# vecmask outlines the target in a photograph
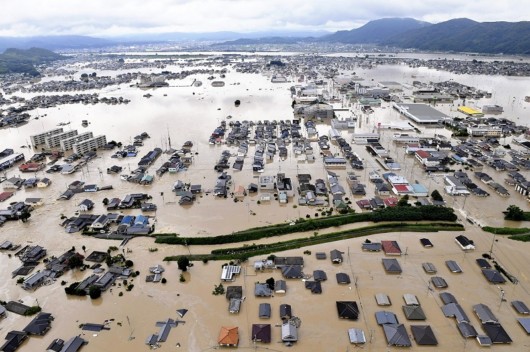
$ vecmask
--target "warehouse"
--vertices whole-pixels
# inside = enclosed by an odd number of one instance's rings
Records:
[[[409,119],[418,124],[424,125],[428,125],[439,124],[446,120],[450,118],[447,115],[425,104],[399,104],[393,103],[393,108]]]

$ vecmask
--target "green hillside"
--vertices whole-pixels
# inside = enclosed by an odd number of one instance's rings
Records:
[[[11,49],[6,49],[4,53],[0,54],[0,74],[18,73],[22,73],[34,76],[40,75],[36,69],[35,66],[63,59],[64,57],[46,49],[36,48],[31,48],[26,50],[9,48]]]

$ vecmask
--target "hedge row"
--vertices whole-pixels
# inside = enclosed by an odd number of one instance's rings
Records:
[[[294,223],[288,224],[283,223],[275,225],[255,228],[237,232],[227,235],[207,237],[179,237],[175,234],[158,234],[155,242],[159,243],[183,245],[209,245],[224,244],[258,240],[263,238],[272,237],[299,232],[314,231],[336,226],[340,226],[353,223],[371,221],[375,222],[386,221],[392,222],[399,221],[456,221],[457,217],[452,208],[439,207],[433,206],[422,206],[418,207],[391,207],[378,210],[368,213],[337,215],[324,218],[312,219],[308,220],[300,219]]]
[[[526,234],[528,235],[514,235],[507,237],[510,239],[523,242],[530,242],[530,234]]]
[[[492,227],[486,226],[481,228],[484,230],[484,231],[500,235],[512,235],[525,234],[529,234],[530,232],[530,228],[520,228],[500,227]]]
[[[253,245],[247,245],[235,248],[229,248],[214,250],[209,254],[203,254],[187,256],[191,260],[230,260],[234,259],[245,260],[251,257],[259,255],[269,254],[274,252],[281,251],[330,242],[370,235],[374,234],[401,231],[428,232],[447,231],[461,231],[465,229],[461,224],[447,223],[423,224],[404,224],[382,224],[350,230],[291,240],[269,244]],[[173,261],[178,260],[179,256],[171,256],[163,259],[166,261]]]

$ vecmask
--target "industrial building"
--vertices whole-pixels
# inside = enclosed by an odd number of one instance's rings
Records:
[[[82,141],[73,145],[73,152],[77,154],[84,154],[90,151],[92,151],[104,146],[107,142],[106,137],[105,135],[101,135],[84,141]]]
[[[393,108],[414,122],[418,124],[426,125],[433,124],[438,124],[445,120],[450,118],[447,115],[435,109],[428,105],[424,104],[399,104],[393,103]]]
[[[77,130],[71,130],[69,131],[64,132],[57,134],[55,134],[45,138],[45,143],[47,148],[51,149],[52,148],[56,148],[60,146],[60,141],[75,136],[78,134]]]
[[[502,106],[498,105],[484,105],[482,108],[482,113],[485,114],[500,114],[504,111]]]
[[[90,132],[85,132],[75,136],[65,139],[61,140],[60,143],[61,150],[66,152],[72,149],[74,144],[93,138],[93,133],[89,131]]]
[[[45,144],[46,140],[46,138],[51,136],[54,135],[59,134],[63,132],[63,128],[56,128],[51,130],[47,131],[34,135],[30,136],[31,144],[35,147],[39,145]]]
[[[402,83],[401,85],[400,83],[393,81],[381,81],[377,83],[379,87],[384,87],[388,89],[392,92],[402,91],[403,89]]]
[[[457,110],[462,113],[470,117],[482,117],[485,115],[480,111],[475,109],[467,106],[459,106]]]
[[[443,93],[436,90],[420,90],[413,92],[413,99],[414,103],[451,103],[454,101],[454,97],[448,94]]]

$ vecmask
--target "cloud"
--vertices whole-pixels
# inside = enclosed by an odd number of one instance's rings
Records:
[[[274,30],[335,30],[355,28],[371,20],[386,17],[410,17],[431,22],[438,22],[454,18],[466,17],[479,21],[520,21],[530,18],[530,9],[520,0],[472,0],[468,1],[454,0],[395,0],[391,2],[387,0],[329,0],[325,2],[312,0],[97,0],[22,0],[18,1],[5,1],[2,5],[2,16],[0,16],[0,36],[18,36],[64,34],[75,34],[107,36],[141,33],[232,31],[247,32]]]

